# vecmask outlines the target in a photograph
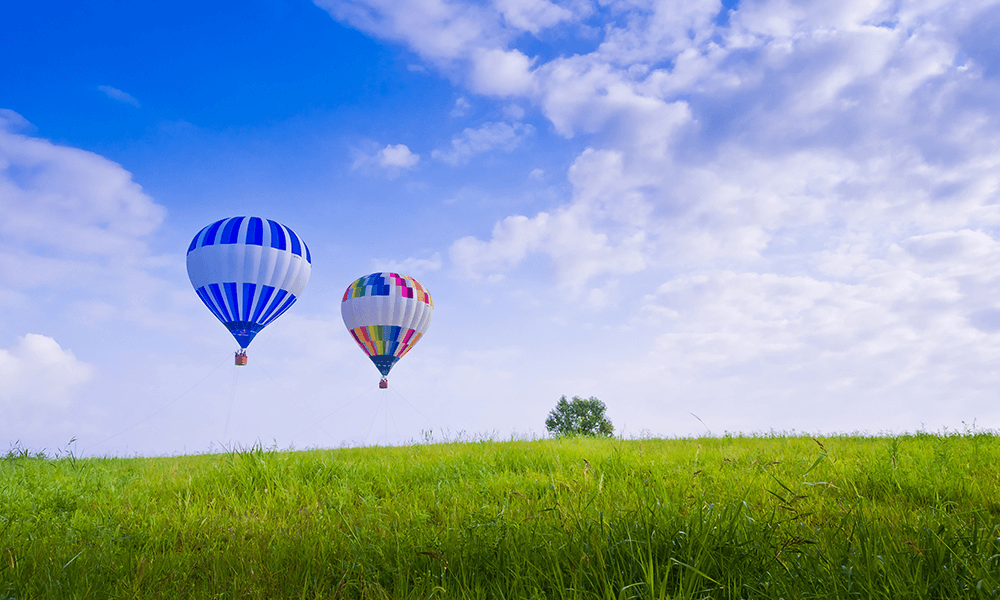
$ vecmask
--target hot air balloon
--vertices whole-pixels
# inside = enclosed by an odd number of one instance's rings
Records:
[[[392,272],[379,272],[362,277],[351,284],[345,292],[341,306],[342,316],[346,326],[356,342],[377,367],[382,376],[379,387],[383,389],[387,388],[387,377],[394,364],[419,341],[428,328],[433,314],[433,302],[427,289],[414,278]]]
[[[246,349],[258,332],[286,311],[303,292],[311,274],[311,254],[305,243],[288,227],[269,219],[241,216],[219,220],[201,230],[192,240],[187,253],[187,267],[190,280],[199,297],[232,334],[241,347],[236,354],[236,365],[246,365]]]

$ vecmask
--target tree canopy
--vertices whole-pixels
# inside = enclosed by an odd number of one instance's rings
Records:
[[[594,396],[586,399],[574,396],[571,400],[567,400],[566,396],[562,396],[546,419],[545,424],[550,434],[562,436],[567,435],[583,435],[601,437],[609,437],[613,435],[614,428],[611,422],[605,415],[606,405]]]

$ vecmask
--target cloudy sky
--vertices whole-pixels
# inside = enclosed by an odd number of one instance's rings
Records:
[[[96,1],[11,4],[0,29],[0,445],[72,450],[84,454],[142,455],[202,452],[258,442],[283,448],[395,443],[434,437],[544,435],[544,417],[562,394],[599,397],[620,434],[671,436],[767,431],[882,432],[1000,427],[1000,45],[1000,3],[995,1],[575,0],[356,0],[130,3]],[[236,343],[191,290],[183,257],[193,235],[215,219],[246,214],[270,217],[292,227],[313,250],[313,274],[302,300],[255,339],[246,368],[232,365]],[[344,329],[338,303],[351,280],[377,270],[396,270],[419,278],[436,298],[429,334],[394,368],[388,392],[377,391],[378,373]]]

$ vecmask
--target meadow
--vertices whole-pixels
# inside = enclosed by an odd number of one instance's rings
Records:
[[[1000,594],[1000,438],[993,431],[885,436],[833,436],[764,435],[682,439],[614,439],[490,440],[328,450],[280,451],[256,447],[223,453],[163,458],[103,458],[47,457],[14,447],[0,462],[0,599],[81,598],[539,598],[994,598]]]

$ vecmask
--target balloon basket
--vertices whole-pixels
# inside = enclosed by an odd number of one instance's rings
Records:
[[[382,389],[387,389],[388,385],[387,379],[385,378],[384,378],[380,380],[379,384],[379,388]]]
[[[247,356],[245,351],[237,351],[235,357],[235,365],[239,366],[243,366],[247,365]]]

